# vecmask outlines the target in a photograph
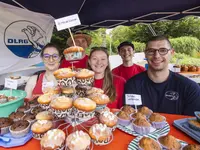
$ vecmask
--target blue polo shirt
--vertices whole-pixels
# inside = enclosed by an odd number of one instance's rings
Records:
[[[190,115],[194,116],[194,111],[200,111],[200,87],[198,84],[191,80],[177,73],[171,72],[171,70],[167,80],[161,83],[155,83],[148,77],[147,72],[147,71],[144,72],[139,74],[133,77],[127,81],[125,85],[124,94],[133,94],[141,95],[142,105],[146,106],[155,112],[174,114]],[[124,102],[126,105],[125,95],[124,96]]]

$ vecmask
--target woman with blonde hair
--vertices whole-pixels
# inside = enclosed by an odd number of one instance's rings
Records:
[[[95,87],[100,88],[104,90],[105,94],[109,96],[111,102],[107,105],[107,107],[112,108],[121,108],[123,101],[122,102],[124,86],[125,82],[125,79],[116,75],[112,75],[109,63],[109,55],[107,49],[104,47],[93,47],[91,51],[89,56],[88,63],[88,68],[93,71],[95,72],[94,88]]]

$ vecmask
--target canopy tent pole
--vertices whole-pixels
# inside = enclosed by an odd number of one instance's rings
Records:
[[[150,24],[147,24],[147,25],[153,36],[157,36],[156,32],[154,30]]]
[[[12,1],[24,9],[28,10],[28,9],[16,1],[14,0],[12,0]]]
[[[87,0],[84,0],[78,12],[78,14],[79,14],[83,7],[86,1]]]

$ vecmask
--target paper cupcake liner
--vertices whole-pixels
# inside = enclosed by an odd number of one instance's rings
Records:
[[[75,52],[67,53],[64,55],[66,60],[69,61],[80,59],[83,57],[83,52],[77,52],[79,51]]]
[[[66,110],[59,110],[52,108],[50,110],[52,113],[56,118],[56,119],[60,119],[65,118],[69,115],[67,114],[70,114],[72,110],[72,108],[70,108]]]
[[[162,144],[162,143],[159,142],[159,138],[164,137],[162,136],[158,138],[158,141],[162,148],[162,149],[167,150],[172,150],[170,149]],[[181,150],[183,146],[181,144],[181,146],[180,150]]]
[[[7,101],[6,97],[5,99],[0,99],[0,104],[6,103]]]
[[[164,128],[164,127],[166,123],[166,121],[161,121],[163,122],[151,122],[152,126],[153,127],[157,129],[159,129]]]
[[[151,138],[153,140],[159,145],[160,149],[162,149],[162,147],[160,143],[158,141]],[[140,147],[139,142],[138,143],[138,150],[144,150],[144,149]]]
[[[106,108],[105,107],[108,105],[106,104],[104,105],[97,105],[95,111],[97,111],[97,112],[102,110]]]
[[[61,146],[53,150],[64,150],[65,148],[64,142]],[[50,150],[48,149],[47,149],[41,146],[41,150]]]
[[[131,120],[128,120],[122,119],[118,117],[118,124],[119,124],[123,126],[128,126],[131,122]]]
[[[86,91],[84,90],[77,90],[76,93],[79,97],[86,97]]]
[[[73,98],[74,97],[74,93],[66,94],[67,93],[62,93],[62,95],[69,98]]]
[[[81,78],[83,79],[79,78],[76,78],[76,81],[79,86],[92,86],[94,81],[94,77],[89,77],[91,78]]]
[[[95,114],[95,112],[94,111],[88,112],[83,111],[76,108],[73,109],[74,116],[73,117],[81,119],[86,119],[93,118]]]
[[[17,108],[15,112],[22,112],[26,114],[26,113],[30,113],[31,111],[31,107],[30,109],[22,111],[19,111]]]
[[[9,131],[10,126],[8,126],[6,127],[0,128],[0,135],[2,135],[8,133]]]
[[[113,138],[112,137],[113,135],[109,137],[105,140],[101,141],[100,141],[93,139],[92,138],[92,142],[96,145],[102,146],[105,145],[109,144],[112,140]]]
[[[57,79],[58,84],[61,88],[65,88],[68,87],[73,86],[73,84],[74,84],[76,79],[74,78],[76,77],[71,77],[69,78]]]
[[[43,109],[48,111],[50,108],[49,104],[39,104],[39,106]]]
[[[91,147],[90,146],[89,146],[84,150],[93,150],[89,148]],[[72,150],[70,148],[66,146],[66,149],[64,150]]]
[[[132,126],[133,130],[139,134],[144,135],[150,133],[150,127],[144,127],[138,126],[132,123]]]
[[[31,124],[30,121],[28,127],[20,131],[13,131],[12,132],[11,127],[10,125],[9,130],[12,136],[16,138],[23,137],[28,134],[30,129]]]
[[[41,140],[41,139],[44,135],[46,132],[44,133],[40,133],[40,134],[32,132],[32,135],[34,139]]]

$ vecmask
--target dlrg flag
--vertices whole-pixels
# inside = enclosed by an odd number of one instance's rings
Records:
[[[41,62],[40,53],[43,46],[49,42],[51,38],[54,25],[54,18],[50,15],[38,13],[23,9],[10,5],[0,2],[0,59],[0,74],[1,74],[13,71],[36,64]]]

